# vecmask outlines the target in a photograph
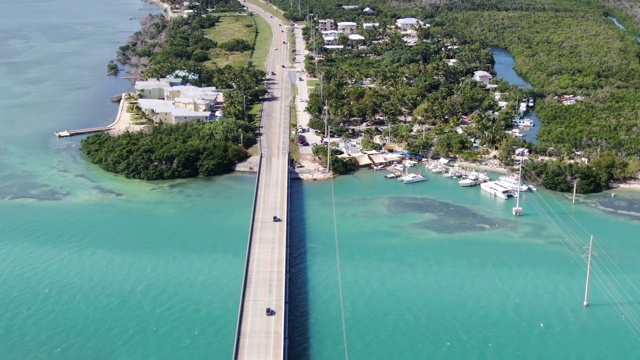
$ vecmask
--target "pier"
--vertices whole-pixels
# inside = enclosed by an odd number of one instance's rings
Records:
[[[272,96],[270,100],[263,103],[261,119],[260,157],[243,281],[233,357],[235,359],[257,359],[264,360],[287,359],[287,329],[288,239],[289,163],[289,105],[292,99],[292,78],[288,69],[284,69],[281,65],[288,63],[288,50],[275,51],[286,38],[286,33],[280,31],[277,19],[264,16],[263,10],[247,2],[247,7],[264,18],[269,24],[273,33],[271,48],[266,68],[268,74],[273,73],[267,89]]]
[[[95,127],[93,128],[89,128],[73,130],[67,130],[58,132],[54,132],[54,135],[59,138],[62,137],[69,137],[77,135],[81,135],[102,132],[106,132],[112,130],[112,128],[110,127]]]

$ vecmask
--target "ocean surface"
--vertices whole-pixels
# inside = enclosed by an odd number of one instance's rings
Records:
[[[62,0],[50,1],[15,1],[0,12],[0,72],[5,96],[0,97],[0,291],[0,358],[9,360],[40,359],[230,359],[232,355],[255,175],[235,174],[212,179],[148,183],[116,177],[88,163],[79,152],[80,137],[57,139],[52,132],[111,124],[118,109],[108,98],[131,88],[129,81],[106,76],[106,65],[131,34],[139,29],[139,21],[131,20],[159,7],[136,0],[92,1]]]
[[[0,318],[0,359],[230,359],[232,354],[255,175],[235,174],[215,178],[152,183],[123,179],[89,164],[79,153],[80,138],[56,139],[54,131],[110,124],[118,108],[107,99],[132,87],[128,81],[106,76],[106,64],[139,24],[129,19],[145,15],[153,5],[131,0],[90,3],[76,0],[47,2],[19,1],[0,11],[0,69],[6,94],[0,100]],[[566,194],[549,194],[543,190],[522,195],[523,217],[510,216],[515,200],[503,201],[484,195],[479,188],[460,188],[453,180],[429,173],[427,182],[407,185],[383,178],[381,173],[365,170],[327,182],[292,182],[290,359],[372,359],[631,359],[640,357],[638,292],[640,248],[640,194],[621,190],[590,196],[579,196],[575,206]],[[591,234],[597,243],[589,308],[582,307],[587,262],[581,257]]]

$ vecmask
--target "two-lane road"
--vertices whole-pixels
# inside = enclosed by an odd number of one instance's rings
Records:
[[[245,3],[250,10],[262,17],[269,23],[273,33],[270,53],[266,65],[268,81],[269,100],[264,102],[261,123],[261,139],[260,148],[262,156],[254,213],[247,271],[243,288],[243,300],[234,356],[237,359],[285,359],[285,337],[286,315],[285,303],[287,248],[288,161],[289,145],[289,106],[292,99],[289,70],[281,67],[288,64],[288,47],[285,27],[257,6]],[[273,221],[274,216],[278,217],[281,221]],[[273,309],[271,313],[266,312],[267,308]]]

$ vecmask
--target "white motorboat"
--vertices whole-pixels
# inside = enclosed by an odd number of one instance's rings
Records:
[[[393,169],[400,171],[404,171],[405,167],[403,164],[394,164],[393,167]]]
[[[475,186],[480,184],[483,182],[480,178],[479,174],[475,172],[471,172],[466,179],[463,179],[458,182],[461,187],[466,187]]]
[[[399,173],[390,173],[386,175],[385,174],[385,178],[389,179],[396,178],[400,177],[402,175]]]
[[[449,178],[452,177],[452,173],[449,171],[444,172],[443,175],[442,173],[443,177]]]
[[[378,171],[376,170],[380,170],[384,169],[384,165],[382,164],[377,165],[373,164],[372,167],[372,169]]]
[[[530,127],[534,126],[534,124],[532,120],[528,118],[517,118],[512,120],[512,124],[515,126]]]
[[[411,173],[406,175],[403,178],[403,183],[406,184],[420,182],[428,180],[419,173]]]
[[[534,107],[534,99],[535,98],[531,97],[527,99],[527,106],[530,107]]]
[[[498,178],[498,182],[499,182],[504,186],[512,190],[517,191],[529,191],[529,186],[524,184],[519,180],[517,175],[516,174],[512,174],[508,176],[501,176]]]
[[[510,197],[514,196],[513,191],[509,188],[506,187],[498,181],[490,181],[492,182],[487,182],[480,184],[482,190],[490,194],[495,196],[506,200]]]
[[[431,171],[435,173],[443,173],[445,169],[443,167],[439,166],[436,166],[432,168]]]

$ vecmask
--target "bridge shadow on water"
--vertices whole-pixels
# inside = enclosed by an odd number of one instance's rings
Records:
[[[288,349],[288,359],[310,359],[309,316],[308,271],[304,195],[303,181],[293,179],[290,183],[289,230],[290,256],[289,261],[289,298],[288,331],[289,340]]]

